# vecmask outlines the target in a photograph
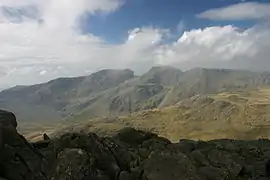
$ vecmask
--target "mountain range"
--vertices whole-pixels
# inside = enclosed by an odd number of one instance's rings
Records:
[[[176,68],[165,66],[151,68],[147,73],[140,76],[136,76],[133,71],[127,69],[121,70],[108,69],[99,71],[88,76],[72,78],[61,78],[50,81],[46,83],[29,86],[17,86],[0,92],[0,109],[8,110],[14,112],[20,122],[53,122],[61,120],[76,119],[86,119],[98,117],[115,117],[125,115],[144,110],[168,107],[176,104],[183,100],[193,97],[197,95],[214,94],[224,92],[233,92],[265,86],[270,84],[270,72],[255,72],[244,70],[218,69],[212,69],[196,68],[184,72]]]

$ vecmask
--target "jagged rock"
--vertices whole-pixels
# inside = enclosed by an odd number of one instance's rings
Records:
[[[132,164],[135,162],[136,164],[136,154],[135,156],[134,152],[128,151],[125,146],[123,146],[119,141],[118,143],[111,138],[104,138],[102,141],[103,144],[108,148],[110,152],[113,156],[118,166],[121,170],[122,171],[126,171],[130,172],[131,168],[132,168]]]
[[[16,130],[17,124],[15,116],[13,113],[0,110],[0,133],[2,137],[1,157],[0,166],[0,176],[7,179],[11,180],[15,180],[36,179],[45,180],[46,176],[43,172],[42,165],[46,163],[43,159],[42,155],[37,151],[28,143],[24,137],[18,134]]]
[[[45,133],[43,135],[43,140],[51,140],[49,136]]]
[[[15,116],[8,112],[1,111],[0,130],[0,177],[9,180],[89,180],[165,180],[177,180],[182,179],[189,180],[241,180],[252,179],[265,180],[270,178],[270,140],[242,141],[224,139],[205,142],[201,141],[182,140],[177,143],[173,143],[152,133],[140,131],[130,128],[126,128],[122,130],[116,135],[112,137],[100,137],[93,133],[84,134],[82,133],[71,133],[65,134],[57,138],[48,139],[33,143],[28,143],[25,138],[18,134],[16,130],[16,121]]]
[[[53,168],[55,170],[52,175],[51,180],[85,180],[93,178],[96,174],[93,167],[94,161],[90,154],[89,154],[85,151],[81,149],[65,149],[57,154],[57,158],[55,164]]]
[[[95,134],[91,133],[87,134],[67,134],[62,136],[58,139],[53,142],[52,145],[54,149],[55,152],[58,152],[66,148],[78,148],[84,150],[89,153],[91,153],[92,156],[95,160],[95,166],[102,171],[104,171],[110,178],[114,178],[118,176],[121,170],[113,153],[109,147],[104,144],[103,143],[101,139]]]
[[[17,125],[17,123],[15,115],[13,113],[1,110],[0,111],[0,124],[6,128],[16,129]]]

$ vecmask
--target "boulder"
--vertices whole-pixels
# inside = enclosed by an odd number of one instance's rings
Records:
[[[171,180],[178,180],[180,176],[181,178],[186,180],[191,179],[196,180],[200,180],[200,178],[196,172],[196,167],[192,159],[190,158],[186,155],[182,153],[174,153],[169,151],[166,151],[162,152],[156,152],[154,153],[146,160],[144,168],[144,173],[148,180],[162,180],[166,179]]]
[[[16,129],[17,125],[17,123],[15,115],[11,112],[5,111],[4,110],[0,110],[0,124],[2,124],[5,128],[9,128],[8,127]]]
[[[49,138],[44,134],[44,140],[34,143],[30,143],[22,136],[16,130],[17,123],[14,114],[9,112],[0,111],[0,179],[9,180],[102,180],[175,180],[183,179],[189,180],[239,180],[254,179],[263,180],[270,179],[270,140],[241,141],[225,139],[221,140],[203,141],[182,140],[177,143],[172,143],[168,140],[150,132],[145,132],[129,128],[121,129],[118,134],[112,137],[100,137],[93,133],[68,133],[56,138]]]
[[[43,159],[42,155],[30,145],[24,137],[18,134],[16,129],[17,125],[16,119],[13,113],[0,110],[0,126],[1,146],[0,150],[1,152],[0,159],[1,157],[0,166],[0,176],[9,180],[13,180],[38,179],[43,180],[47,179],[46,175],[43,172],[42,166],[47,163]]]
[[[53,172],[51,176],[51,180],[85,180],[93,178],[96,174],[97,173],[94,169],[93,167],[94,163],[94,159],[85,151],[81,149],[65,149],[57,154],[57,158],[53,167]]]
[[[118,134],[115,137],[115,138],[132,146],[137,146],[141,144],[145,141],[153,137],[157,137],[157,135],[149,132],[145,132],[137,130],[136,130],[133,128],[125,128],[121,130],[120,130]]]
[[[90,154],[95,161],[95,165],[96,169],[98,169],[104,172],[112,179],[118,176],[121,170],[119,166],[118,162],[113,152],[109,147],[108,144],[112,144],[112,147],[114,142],[111,142],[103,143],[102,139],[97,136],[98,135],[91,133],[87,134],[69,133],[71,134],[66,134],[55,140],[51,143],[54,152],[56,153],[65,149],[75,149],[81,149],[85,151]]]
[[[133,178],[128,172],[124,171],[122,171],[119,176],[119,180],[133,180]]]
[[[47,141],[45,140],[51,140],[49,136],[45,133],[43,135],[43,140]]]

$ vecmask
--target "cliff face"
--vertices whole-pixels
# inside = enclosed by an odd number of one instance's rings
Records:
[[[139,131],[131,128],[122,129],[118,134],[113,137],[100,137],[93,133],[83,134],[78,134],[70,133],[51,139],[45,135],[43,141],[32,143],[27,142],[24,137],[18,134],[16,128],[17,123],[14,114],[9,112],[0,111],[0,179],[13,180],[105,180],[184,180],[192,179],[195,180],[220,180],[224,179],[237,180],[245,180],[249,179],[266,180],[270,178],[270,163],[268,160],[270,157],[270,140],[245,141],[229,140],[216,140],[205,142],[201,141],[181,140],[177,143],[172,143],[168,140],[151,133]]]

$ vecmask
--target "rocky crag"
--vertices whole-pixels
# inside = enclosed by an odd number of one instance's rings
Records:
[[[181,140],[177,143],[172,143],[168,140],[151,133],[140,131],[130,128],[121,129],[118,134],[113,137],[100,137],[93,133],[84,134],[74,133],[65,134],[51,139],[46,135],[44,135],[44,140],[33,143],[28,142],[24,137],[17,133],[16,127],[17,125],[16,119],[14,114],[6,111],[0,111],[0,180],[192,180],[245,180],[249,179],[264,180],[270,179],[270,140],[264,140],[245,141],[229,140],[216,140],[205,142],[201,141]]]

